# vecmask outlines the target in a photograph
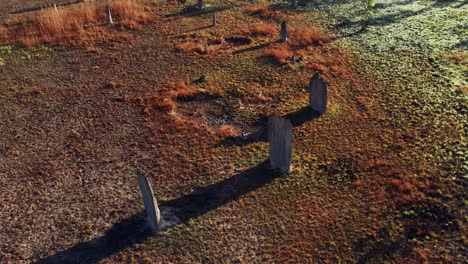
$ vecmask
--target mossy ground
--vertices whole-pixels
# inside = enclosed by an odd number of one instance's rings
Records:
[[[370,24],[369,31],[311,47],[304,56],[313,67],[280,65],[263,57],[265,44],[275,42],[279,36],[256,38],[248,45],[219,44],[208,53],[177,52],[177,47],[187,39],[215,40],[238,35],[239,25],[263,21],[279,26],[280,19],[287,19],[289,24],[304,28],[321,24],[323,30],[338,36],[350,33],[333,27],[344,14],[353,21],[360,20],[356,3],[317,3],[296,12],[282,9],[281,4],[275,16],[265,18],[249,15],[245,8],[253,4],[222,1],[209,3],[208,10],[217,9],[218,26],[211,28],[211,14],[183,12],[184,6],[170,2],[152,3],[151,10],[161,18],[139,31],[128,32],[129,38],[90,48],[60,48],[37,51],[40,55],[26,60],[17,56],[22,49],[15,47],[0,69],[0,132],[0,185],[2,205],[0,256],[6,262],[28,262],[54,255],[82,261],[145,263],[192,262],[255,263],[267,262],[356,263],[403,263],[462,262],[465,256],[466,161],[466,93],[462,77],[464,64],[450,61],[444,52],[458,51],[458,42],[452,36],[464,37],[455,18],[450,20],[456,32],[448,33],[445,27],[431,18],[443,9],[448,19],[465,10],[455,2],[440,7],[429,1],[412,3],[413,8],[427,10],[410,17],[379,17],[399,11],[398,5],[379,1],[373,21],[391,21],[387,24]],[[123,241],[130,246],[101,255],[66,250],[102,236],[114,225],[144,210],[133,170],[141,168],[150,178],[159,201],[164,205],[190,194],[208,193],[220,202],[184,222],[142,242]],[[251,132],[264,125],[265,117],[271,114],[290,117],[294,124],[293,170],[289,174],[266,181],[270,174],[263,164],[268,158],[268,142],[243,142],[219,133],[220,122],[228,124],[239,133]],[[318,69],[329,83],[330,100],[327,114],[317,117],[306,111],[308,81]],[[216,96],[176,101],[176,107],[169,112],[159,108],[158,100],[168,97],[181,81],[189,82],[206,75],[206,81],[190,85]],[[429,33],[415,37],[409,32],[414,22],[421,29],[440,27],[443,41],[434,41]],[[457,70],[446,76],[441,64]],[[437,43],[438,50],[433,49],[430,43]],[[205,121],[218,118],[218,123]],[[260,94],[268,100],[258,100]]]

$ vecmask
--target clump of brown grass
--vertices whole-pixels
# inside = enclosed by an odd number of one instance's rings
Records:
[[[265,57],[269,57],[274,59],[279,63],[286,63],[291,58],[293,54],[288,48],[286,45],[276,44],[275,44],[266,49],[264,55]]]
[[[271,24],[265,23],[256,23],[246,26],[242,27],[240,31],[241,31],[242,34],[254,37],[267,36],[274,36],[277,31],[275,26]]]
[[[110,2],[110,6],[112,13],[115,17],[119,18],[121,26],[132,29],[141,28],[141,24],[149,21],[151,19],[146,7],[142,3],[134,1],[124,0],[114,0]]]
[[[3,42],[5,42],[8,38],[9,33],[6,27],[0,25],[0,43]]]
[[[290,30],[289,31],[289,44],[293,47],[297,48],[304,47],[312,45],[322,45],[332,40],[333,38],[321,32],[317,29],[313,28],[295,28]]]
[[[161,111],[167,113],[169,113],[173,111],[176,107],[176,103],[172,97],[166,95],[168,94],[152,93],[148,93],[147,95],[140,97],[136,98],[143,109],[144,113],[149,115],[153,114],[155,110]]]
[[[370,160],[364,166],[365,170],[372,173],[377,176],[365,181],[357,181],[352,184],[355,186],[367,190],[370,194],[380,201],[388,201],[402,203],[400,202],[415,201],[420,201],[425,199],[425,192],[427,192],[428,187],[425,183],[420,181],[415,178],[408,175],[407,169],[394,162],[387,160]]]
[[[260,5],[258,6],[250,7],[246,8],[246,12],[250,14],[250,15],[254,15],[266,18],[267,17],[271,16],[273,13],[270,6],[266,5]]]
[[[161,111],[169,113],[169,112],[173,111],[176,107],[176,103],[170,98],[158,98],[155,103],[155,108]]]
[[[224,137],[232,137],[239,136],[240,134],[234,127],[228,124],[222,124],[218,129],[218,134]]]
[[[13,25],[7,26],[8,35],[12,38],[2,41],[14,44],[21,44],[30,47],[36,46],[41,44],[62,45],[78,45],[82,44],[91,38],[98,38],[102,35],[98,26],[106,23],[106,9],[104,4],[98,3],[84,3],[66,7],[61,7],[56,10],[51,8],[38,11],[26,16],[18,17]],[[119,26],[132,29],[140,27],[142,23],[148,22],[151,17],[141,2],[126,0],[113,0],[110,5],[114,19]],[[97,31],[99,34],[92,33]]]
[[[170,96],[174,99],[189,99],[193,97],[199,93],[204,91],[194,86],[186,84],[185,82],[180,82],[176,87],[174,90],[170,91]]]
[[[401,178],[403,179],[391,179],[389,188],[392,189],[392,188],[398,192],[400,193],[409,194],[412,190],[413,192],[414,186],[405,178]]]
[[[349,67],[350,58],[347,54],[343,53],[339,50],[333,49],[334,48],[329,49],[325,47],[318,47],[311,50],[312,55],[308,58],[309,62],[304,65],[305,67],[321,74],[326,80],[329,84],[335,83],[336,79],[347,79],[352,78],[352,73]]]
[[[255,100],[258,102],[264,103],[265,102],[271,101],[271,98],[267,96],[265,96],[261,91],[256,95]]]
[[[466,65],[468,61],[468,52],[452,52],[447,55],[447,56],[457,64],[464,65],[464,64]]]
[[[224,40],[219,38],[213,39],[209,39],[205,37],[198,37],[196,38],[192,36],[184,36],[184,42],[176,45],[175,50],[176,52],[187,53],[192,53],[194,52],[203,55],[207,55],[212,54],[216,52],[221,48],[224,43]]]

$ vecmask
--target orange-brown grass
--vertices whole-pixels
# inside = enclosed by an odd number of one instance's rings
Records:
[[[375,177],[366,181],[361,181],[359,180],[353,183],[355,187],[367,190],[369,193],[380,201],[388,201],[400,203],[410,201],[419,201],[425,199],[425,194],[421,190],[425,191],[427,189],[427,185],[407,175],[407,170],[404,168],[390,161],[384,160],[371,160],[365,165],[367,170],[375,175]]]
[[[204,55],[209,54],[215,51],[216,50],[216,46],[210,46],[206,43],[202,42],[195,41],[197,42],[192,42],[191,40],[187,40],[189,41],[176,45],[176,51],[178,52],[187,53],[191,53],[193,52]]]
[[[293,54],[288,48],[286,45],[278,44],[274,44],[265,50],[264,56],[269,57],[274,59],[278,62],[281,63],[285,63],[290,59]]]
[[[257,6],[246,8],[246,12],[252,15],[256,15],[262,17],[267,17],[271,16],[273,12],[270,7],[271,6],[265,5],[260,5],[258,6]]]
[[[187,85],[186,83],[182,82],[177,85],[177,86],[174,90],[170,91],[170,96],[174,99],[187,99],[191,98],[201,92],[203,92],[201,90],[196,87],[191,85]]]
[[[163,89],[158,93],[150,93],[143,97],[137,98],[143,108],[145,113],[149,114],[156,110],[164,112],[169,113],[176,109],[177,105],[176,99],[180,100],[189,99],[198,94],[204,92],[204,90],[199,89],[195,86],[189,85],[184,82],[180,82],[178,83],[169,85],[169,88]]]
[[[120,19],[121,26],[128,28],[140,28],[142,23],[148,22],[150,20],[150,16],[146,8],[142,3],[134,1],[124,0],[118,0],[116,1],[114,0],[110,2],[110,6],[113,15]]]
[[[36,40],[46,43],[52,43],[71,39],[82,34],[86,26],[90,26],[96,23],[98,19],[98,15],[97,11],[93,6],[87,5],[83,5],[71,8],[61,8],[56,11],[53,9],[48,9],[40,11],[32,24],[37,28],[31,27],[31,30],[36,30],[36,32],[29,32],[33,34],[26,34],[25,37],[36,37]],[[27,29],[24,33],[29,33]]]
[[[272,36],[276,34],[277,30],[275,26],[271,24],[265,23],[255,23],[247,26],[245,26],[241,28],[241,32],[242,34],[254,37],[267,36]]]
[[[107,24],[105,4],[87,3],[55,9],[51,8],[38,11],[31,14],[16,18],[14,25],[7,26],[9,39],[2,41],[14,44],[21,44],[30,47],[36,46],[42,44],[47,44],[63,46],[72,45],[78,45],[82,44],[91,38],[98,38],[103,35],[102,29],[97,29],[99,25]],[[129,28],[137,28],[143,23],[149,21],[149,15],[142,3],[134,1],[124,0],[116,0],[111,2],[111,8],[113,16],[119,26]]]
[[[218,134],[224,137],[232,137],[239,136],[239,132],[232,126],[227,124],[222,124],[218,129]]]
[[[9,33],[6,27],[0,25],[0,43],[3,42],[5,42],[8,38]]]
[[[176,103],[170,98],[159,98],[156,100],[155,107],[158,109],[164,112],[169,112],[173,111],[176,107]]]
[[[212,54],[219,51],[223,44],[224,44],[224,40],[219,38],[215,39],[208,39],[205,37],[186,36],[183,38],[184,42],[182,43],[176,44],[175,51],[183,53],[192,53],[194,52],[199,54],[206,55]]]
[[[312,54],[308,60],[310,61],[305,65],[305,67],[321,74],[329,83],[333,83],[337,79],[350,79],[352,75],[351,71],[347,65],[350,61],[350,57],[346,54],[337,49],[323,46],[321,47],[313,48],[310,53]]]
[[[157,110],[168,113],[172,111],[176,107],[176,103],[171,99],[173,98],[167,98],[161,95],[154,93],[150,93],[143,97],[138,97],[136,98],[143,109],[144,113],[150,115],[155,111],[153,110]]]
[[[452,53],[448,53],[446,56],[452,60],[457,64],[467,64],[468,60],[468,52],[450,52]]]
[[[317,29],[313,28],[295,28],[290,30],[289,31],[289,42],[288,40],[289,45],[295,48],[299,48],[308,46],[313,45],[322,45],[332,40],[333,38],[321,32]]]
[[[260,91],[256,96],[254,101],[259,102],[263,102],[261,103],[271,101],[271,98],[267,96],[263,95],[262,91],[261,93]]]
[[[258,5],[260,6],[249,7],[244,10],[249,14],[253,16],[257,16],[263,19],[268,19],[268,20],[272,19],[276,20],[280,20],[283,16],[281,12],[272,10],[271,6],[265,5]]]

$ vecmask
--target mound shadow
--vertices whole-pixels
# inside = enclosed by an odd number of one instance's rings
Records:
[[[201,16],[203,15],[224,11],[229,9],[232,7],[226,6],[210,7],[206,7],[202,9],[198,9],[196,5],[192,5],[194,6],[188,6],[178,12],[165,15],[164,17],[168,18],[187,17]]]
[[[256,125],[262,126],[260,129],[252,133],[246,135],[234,137],[230,136],[225,138],[216,144],[216,146],[225,146],[240,145],[238,146],[246,145],[257,142],[268,142],[268,126],[267,128],[268,120],[268,116],[262,116],[258,121],[257,119]],[[308,105],[296,111],[282,116],[282,117],[290,120],[293,127],[299,127],[305,123],[321,116],[321,113],[311,109]]]
[[[23,14],[25,13],[38,11],[47,8],[52,8],[53,6],[49,4],[49,6],[46,6],[42,5],[38,7],[25,8],[23,9],[12,12],[9,14]],[[57,7],[63,7],[78,4],[85,2],[84,0],[77,0],[75,1],[58,4],[57,3]]]
[[[269,183],[282,174],[278,171],[269,169],[267,159],[258,165],[229,178],[198,189],[191,193],[169,201],[163,201],[159,204],[161,208],[170,207],[181,221],[185,223],[191,219],[205,214]],[[34,262],[38,264],[73,263],[96,263],[125,249],[141,243],[152,235],[146,223],[146,216],[144,212],[140,212],[118,222],[102,236],[79,244],[50,256]]]

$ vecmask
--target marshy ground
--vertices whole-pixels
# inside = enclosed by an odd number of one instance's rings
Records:
[[[103,12],[87,16],[88,23],[74,32],[62,31],[59,39],[42,37],[30,23],[38,17],[38,1],[18,0],[16,6],[0,0],[0,157],[0,263],[198,263],[463,263],[466,258],[466,177],[468,167],[466,141],[467,113],[467,61],[466,50],[468,7],[463,1],[394,1],[378,0],[366,30],[361,30],[363,9],[361,1],[300,1],[298,10],[290,10],[286,2],[209,1],[202,12],[194,11],[192,1],[183,5],[174,1],[147,1],[135,20],[124,20],[126,13],[115,14],[116,25],[106,25]],[[277,175],[267,169],[268,143],[255,133],[263,129],[270,114],[289,117],[294,125],[293,171],[286,175]],[[136,180],[136,167],[147,174],[164,212],[179,217],[180,223],[151,238],[143,228],[143,204]],[[307,84],[316,71],[329,83],[329,111],[320,117],[308,111]],[[287,19],[291,31],[290,40],[285,44],[278,43],[280,22]],[[290,55],[303,59],[297,65],[287,63]],[[217,13],[217,27],[211,27],[213,11]],[[76,4],[60,8],[75,8]]]

